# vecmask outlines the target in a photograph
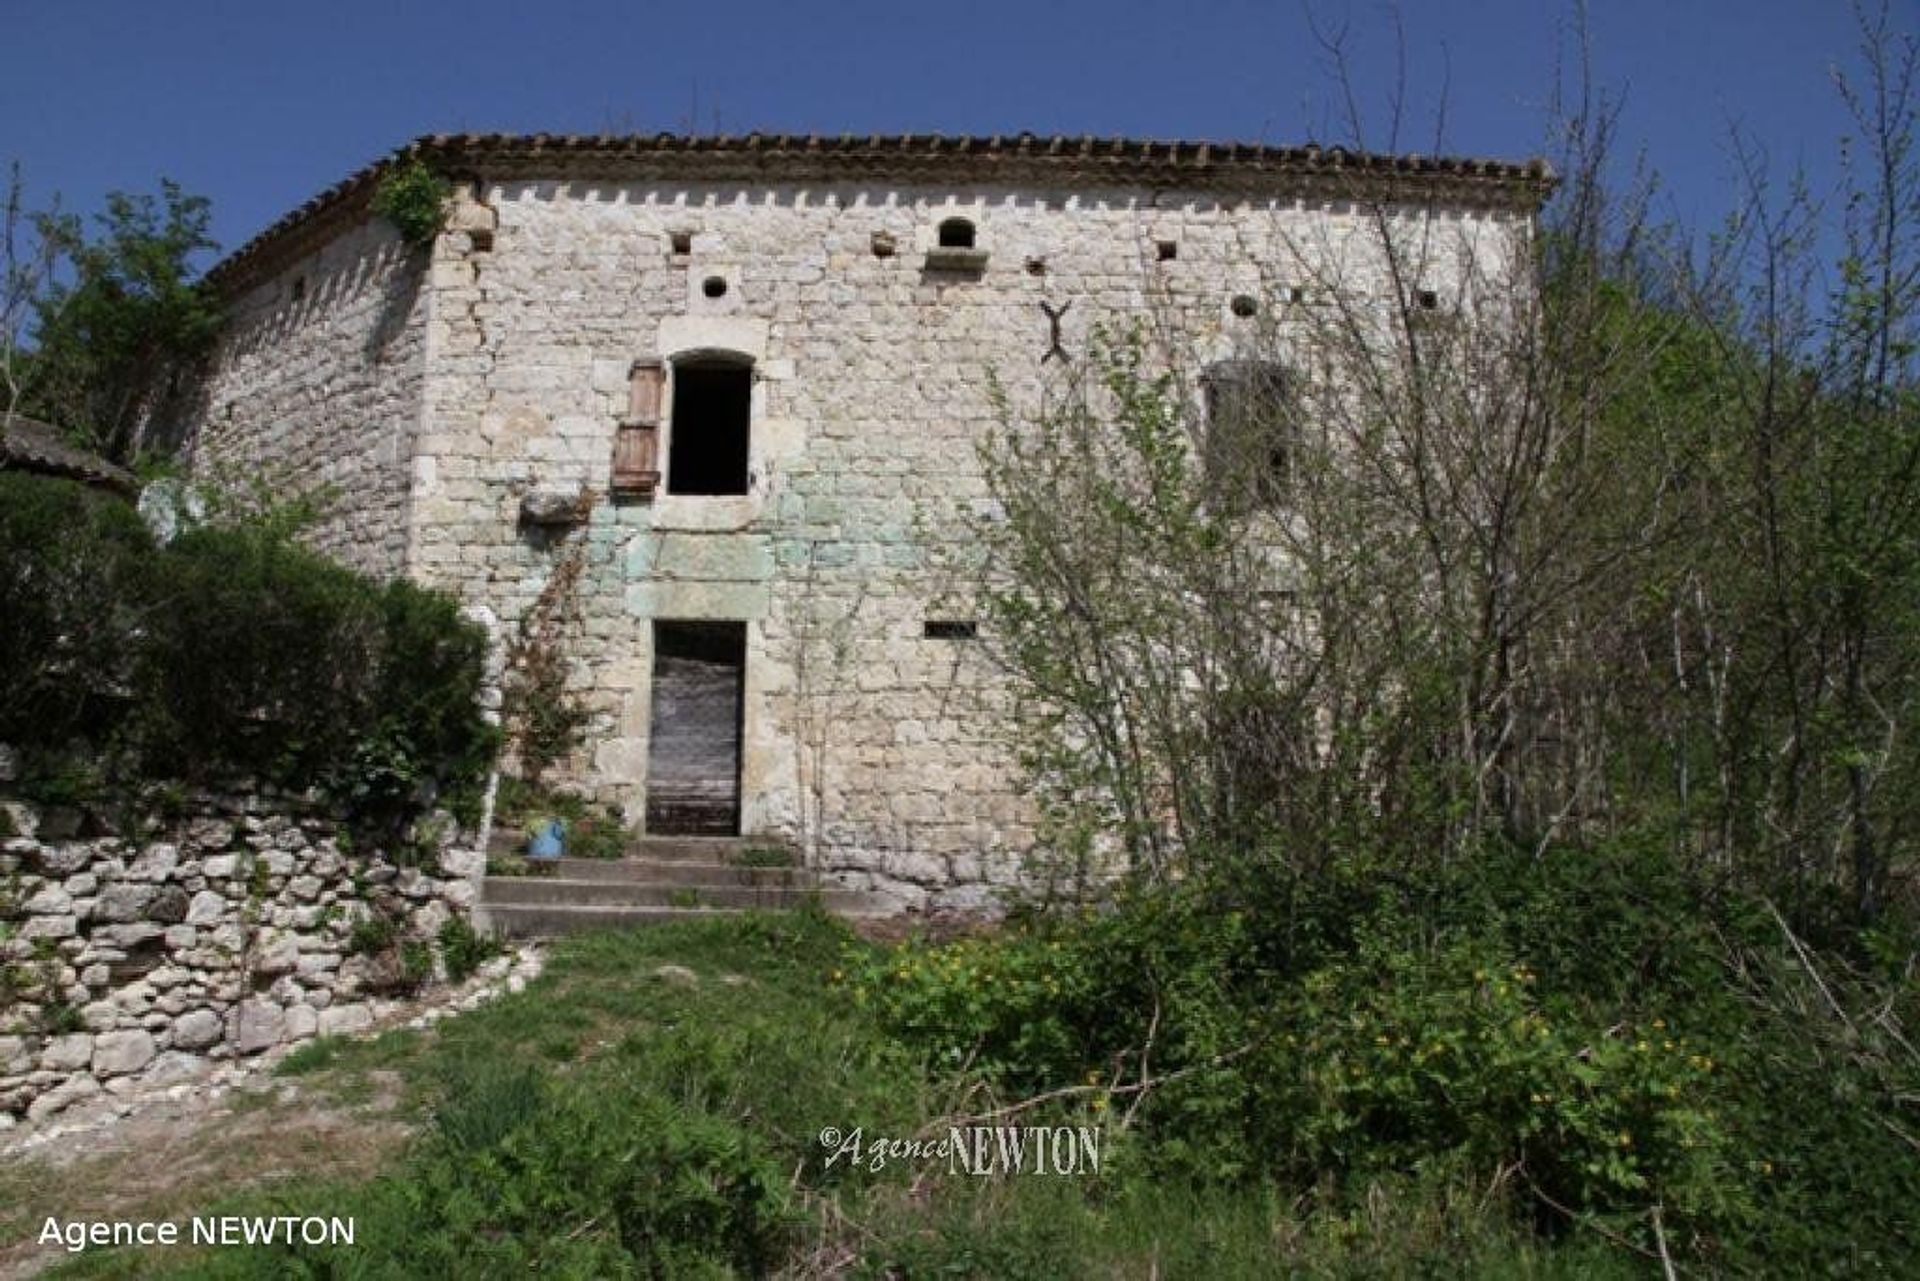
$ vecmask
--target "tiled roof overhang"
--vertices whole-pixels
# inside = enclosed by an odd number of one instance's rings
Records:
[[[11,468],[65,477],[110,490],[132,498],[139,492],[139,481],[133,473],[91,453],[68,444],[57,430],[49,424],[19,414],[0,414],[0,468]]]
[[[1323,147],[1035,136],[851,135],[632,136],[457,134],[421,137],[355,173],[284,216],[210,270],[208,280],[229,295],[329,238],[341,221],[361,216],[384,175],[416,159],[455,180],[748,181],[766,183],[809,181],[1000,184],[1051,189],[1117,187],[1445,205],[1534,212],[1550,194],[1557,179],[1543,159],[1517,163],[1485,159],[1377,154]]]

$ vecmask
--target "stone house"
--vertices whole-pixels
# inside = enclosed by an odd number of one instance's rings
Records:
[[[1001,418],[990,386],[1026,405],[1101,322],[1151,312],[1202,360],[1231,360],[1263,308],[1299,300],[1299,246],[1357,255],[1355,279],[1379,278],[1358,234],[1370,209],[1431,221],[1480,257],[1515,253],[1553,181],[1544,164],[1361,155],[1337,150],[1047,138],[591,137],[468,135],[422,138],[297,208],[212,271],[230,313],[190,444],[196,459],[258,465],[335,495],[319,544],[348,563],[448,588],[494,618],[504,640],[540,609],[561,624],[574,687],[594,714],[567,780],[651,831],[734,832],[795,840],[819,868],[914,901],[969,901],[1031,845],[1033,820],[1002,737],[1007,695],[976,651],[976,619],[935,570],[931,549],[983,495],[976,449]],[[417,159],[457,184],[443,232],[416,248],[369,208],[382,178]]]

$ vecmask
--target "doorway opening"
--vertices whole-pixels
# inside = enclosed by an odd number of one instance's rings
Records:
[[[746,629],[743,621],[655,621],[650,744],[646,796],[646,827],[649,834],[724,836],[739,835]]]

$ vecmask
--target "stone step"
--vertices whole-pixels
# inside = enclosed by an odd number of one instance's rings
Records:
[[[807,869],[746,867],[728,863],[640,858],[604,859],[564,858],[552,861],[531,863],[527,875],[490,878],[505,881],[664,882],[682,885],[749,885],[795,888],[807,888],[819,883],[816,875]]]
[[[626,853],[629,858],[645,860],[737,864],[751,852],[781,850],[791,853],[791,863],[797,866],[800,861],[797,853],[784,843],[772,838],[672,836],[634,836],[627,844]],[[499,858],[524,855],[525,836],[516,830],[496,828],[489,843],[489,854]]]
[[[483,903],[477,913],[477,928],[492,931],[505,938],[542,938],[592,930],[634,928],[687,920],[711,919],[739,914],[742,909],[694,909],[657,906],[588,906],[545,904],[531,905],[492,905]]]
[[[751,908],[774,910],[800,907],[817,897],[823,907],[831,911],[859,912],[868,909],[871,896],[861,891],[771,884],[727,883],[692,884],[661,881],[565,879],[556,877],[488,877],[483,885],[483,900],[489,908],[505,906],[559,905],[586,907],[613,906],[639,906]]]
[[[715,919],[739,914],[746,909],[734,907],[700,907],[690,908],[643,905],[510,904],[492,905],[483,902],[477,913],[476,927],[509,938],[551,937],[590,930],[635,928],[681,921]],[[866,911],[841,911],[839,915],[854,917],[886,915],[877,907]]]

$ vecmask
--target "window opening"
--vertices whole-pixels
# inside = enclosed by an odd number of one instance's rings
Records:
[[[1295,426],[1291,381],[1284,367],[1268,362],[1238,361],[1214,366],[1203,378],[1207,426],[1204,444],[1204,470],[1209,490],[1235,509],[1269,506],[1282,499],[1290,472]]]
[[[679,495],[745,495],[748,491],[750,417],[752,368],[746,361],[697,359],[678,362],[674,365],[666,492]]]

